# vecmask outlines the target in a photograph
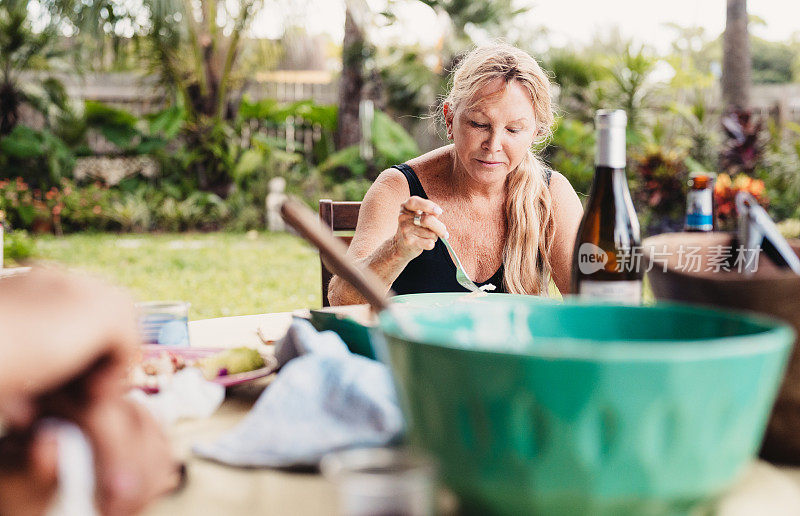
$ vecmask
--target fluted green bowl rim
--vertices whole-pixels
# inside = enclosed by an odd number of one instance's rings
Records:
[[[789,347],[795,338],[795,332],[787,323],[771,317],[749,312],[713,308],[682,303],[662,302],[647,306],[638,306],[571,299],[560,302],[538,299],[531,296],[508,296],[498,294],[482,299],[477,304],[455,303],[433,309],[429,306],[399,304],[380,314],[378,327],[388,336],[418,345],[452,349],[456,351],[480,355],[513,355],[544,358],[551,360],[632,361],[632,360],[681,362],[768,353]],[[470,342],[475,347],[468,347],[453,341],[453,328],[444,325],[434,326],[425,322],[432,312],[449,313],[455,316],[470,311],[480,311],[480,305],[507,305],[510,310],[521,303],[533,310],[573,311],[577,314],[597,316],[601,314],[634,316],[651,312],[670,313],[687,319],[707,317],[735,325],[744,325],[748,331],[726,336],[677,339],[599,339],[588,337],[553,336],[534,336],[537,344],[520,349],[488,348],[477,342]]]

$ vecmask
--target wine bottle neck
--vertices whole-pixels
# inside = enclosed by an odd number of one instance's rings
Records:
[[[595,158],[595,166],[616,169],[624,169],[626,163],[625,129],[624,128],[610,128],[598,131],[597,135],[598,139],[597,150]]]
[[[601,110],[596,117],[596,128],[597,144],[595,156],[595,165],[604,167],[615,168],[624,168],[626,163],[626,117],[624,111],[619,110],[611,111],[605,111]]]
[[[625,168],[615,168],[596,166],[592,186],[590,190],[590,199],[589,204],[602,204],[609,201],[606,199],[613,199],[619,194],[628,190],[627,179]]]
[[[624,167],[617,167],[599,166],[599,165],[595,167],[594,183],[606,183],[610,184],[613,180],[621,180],[627,183],[626,171]]]

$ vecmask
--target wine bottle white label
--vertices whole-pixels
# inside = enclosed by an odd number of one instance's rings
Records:
[[[582,298],[629,304],[641,304],[642,290],[642,280],[602,281],[582,280],[579,284],[579,290],[578,295]]]

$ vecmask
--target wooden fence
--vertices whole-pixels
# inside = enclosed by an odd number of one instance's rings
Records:
[[[78,104],[86,100],[100,101],[107,105],[125,110],[139,116],[162,109],[166,101],[166,95],[155,77],[132,73],[104,73],[80,75],[56,74],[57,78],[62,81],[70,98]],[[272,98],[284,103],[310,99],[321,104],[333,104],[337,102],[338,86],[331,73],[322,71],[277,71],[260,73],[246,83],[244,94],[253,100]],[[276,125],[253,121],[245,129],[242,136],[243,142],[248,142],[253,134],[260,133],[273,138],[286,139],[287,150],[309,153],[322,134],[322,127],[302,123],[290,117],[284,124]],[[112,154],[116,149],[99,134],[90,133],[88,137],[90,148],[98,155]],[[33,110],[23,110],[23,123],[39,129],[44,124],[41,116]]]

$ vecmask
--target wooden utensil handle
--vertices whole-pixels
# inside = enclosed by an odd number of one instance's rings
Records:
[[[387,296],[392,295],[390,290],[389,294],[384,293],[382,282],[368,269],[359,266],[352,262],[346,255],[347,249],[344,243],[335,237],[332,231],[324,227],[316,214],[299,201],[289,198],[281,205],[281,214],[284,221],[296,230],[303,237],[319,249],[331,271],[349,283],[361,293],[376,311],[384,311],[388,306]]]

